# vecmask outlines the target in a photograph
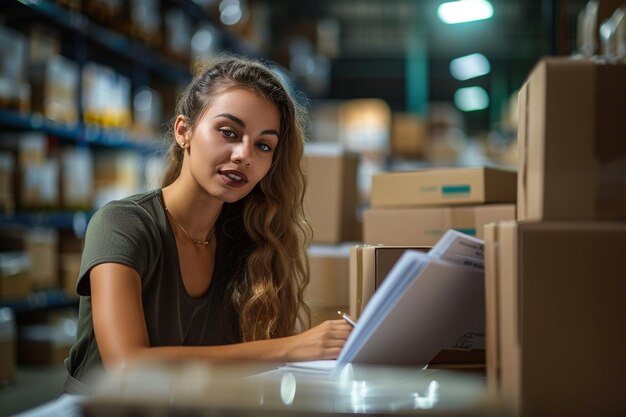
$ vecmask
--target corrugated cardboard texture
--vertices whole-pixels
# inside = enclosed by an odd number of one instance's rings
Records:
[[[625,326],[626,308],[626,277],[623,266],[617,262],[626,252],[626,223],[594,222],[566,222],[520,223],[508,222],[499,224],[496,238],[499,320],[498,330],[501,385],[501,391],[517,413],[526,416],[566,415],[570,416],[607,415],[624,415],[626,404],[623,388],[626,384]]]
[[[313,243],[330,244],[336,244],[345,241],[357,240],[357,182],[356,178],[358,157],[354,154],[348,153],[343,153],[339,155],[306,155],[304,163],[304,168],[307,174],[308,182],[305,198],[305,213],[313,229]]]
[[[515,204],[501,204],[470,206],[410,208],[372,208],[364,210],[363,217],[363,239],[364,243],[373,245],[377,244],[405,246],[432,246],[439,240],[448,229],[455,229],[465,233],[482,239],[484,225],[491,222],[515,219]]]
[[[388,207],[406,207],[465,204],[502,203],[515,203],[517,182],[516,173],[510,170],[482,167],[480,168],[467,168],[433,169],[420,171],[392,172],[377,174],[372,177],[371,207],[379,208]]]
[[[598,64],[590,61],[565,58],[548,58],[539,62],[520,91],[518,143],[519,154],[518,203],[518,220],[540,221],[545,220],[626,219],[626,122],[623,93],[626,89],[626,64]]]
[[[310,265],[310,281],[305,291],[305,300],[310,306],[338,308],[347,306],[349,304],[348,295],[348,275],[349,249],[341,247],[327,247],[323,252],[313,251],[309,250],[307,254]]]

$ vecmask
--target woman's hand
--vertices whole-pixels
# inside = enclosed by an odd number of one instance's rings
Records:
[[[329,320],[299,334],[286,338],[286,353],[286,360],[291,362],[300,361],[330,359],[336,359],[344,345],[349,335],[352,330],[352,326],[342,319],[336,320]]]

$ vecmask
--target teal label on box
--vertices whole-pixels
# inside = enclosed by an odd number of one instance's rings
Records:
[[[469,185],[449,185],[447,186],[442,186],[442,194],[445,195],[450,195],[469,194],[471,191],[471,186]]]

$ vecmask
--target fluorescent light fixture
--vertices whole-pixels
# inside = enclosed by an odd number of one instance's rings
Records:
[[[466,80],[484,75],[490,73],[490,64],[487,58],[483,55],[479,53],[476,53],[453,59],[450,63],[450,71],[453,77],[458,80]]]
[[[481,87],[476,86],[472,87],[459,88],[455,93],[454,100],[456,107],[463,111],[469,112],[470,111],[483,110],[489,106],[489,97],[486,91]]]
[[[437,12],[440,19],[445,23],[450,24],[454,24],[491,18],[493,15],[493,7],[489,1],[485,0],[459,0],[457,1],[447,2],[440,5]]]

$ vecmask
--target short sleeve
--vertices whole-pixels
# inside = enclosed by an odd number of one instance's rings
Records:
[[[91,218],[87,228],[81,262],[81,266],[77,284],[77,294],[85,296],[90,296],[89,271],[96,265],[107,262],[121,263],[134,269],[142,276],[146,273],[151,261],[160,246],[158,228],[155,221],[145,209],[131,201],[116,201],[106,205],[96,212]]]

